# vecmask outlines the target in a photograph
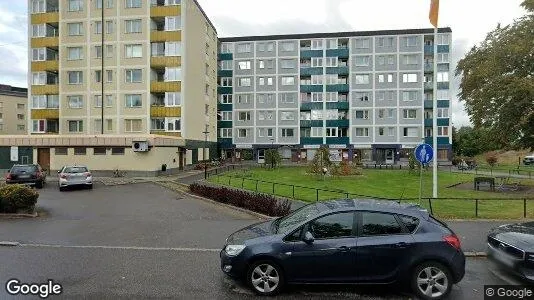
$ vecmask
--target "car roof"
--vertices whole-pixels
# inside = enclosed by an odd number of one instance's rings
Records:
[[[332,212],[337,212],[350,210],[367,211],[365,210],[391,213],[403,214],[416,217],[422,217],[429,214],[423,207],[413,203],[402,203],[392,200],[362,199],[337,199],[333,200],[323,201],[314,203],[321,214],[326,214]]]

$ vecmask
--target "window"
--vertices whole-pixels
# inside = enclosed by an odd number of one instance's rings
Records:
[[[410,37],[405,37],[405,46],[408,47],[413,47],[417,46],[418,42],[418,40],[416,36],[408,36]]]
[[[79,96],[67,96],[67,99],[69,108],[83,108],[83,97],[78,95]]]
[[[238,116],[238,120],[241,121],[247,121],[251,120],[251,115],[249,111],[245,111],[247,112],[239,112]]]
[[[241,138],[245,138],[249,135],[248,132],[249,134],[249,129],[239,129],[237,130],[238,132],[238,137]]]
[[[311,110],[311,120],[323,120],[324,117],[323,110]]]
[[[223,138],[231,138],[232,136],[232,128],[221,128],[220,131],[220,137]]]
[[[131,108],[138,107],[142,107],[142,99],[140,94],[128,94],[130,95],[125,95],[125,97],[126,107]]]
[[[370,96],[369,92],[354,92],[353,95],[353,99],[354,99],[358,101],[364,102],[368,102],[370,97]]]
[[[46,60],[46,48],[36,48],[32,49],[32,61],[42,61]]]
[[[387,112],[388,113],[387,117],[391,119],[392,118],[394,118],[395,113],[395,109],[388,109]]]
[[[223,60],[219,62],[219,69],[222,70],[233,70],[232,61],[227,60]]]
[[[282,137],[294,137],[294,129],[292,128],[282,128]]]
[[[31,37],[45,37],[46,35],[46,24],[38,24],[36,25],[32,25],[32,32]]]
[[[369,84],[369,75],[367,74],[357,74],[359,75],[354,75],[355,79],[355,83],[358,84]]]
[[[448,112],[448,108],[438,108],[437,111],[438,118],[448,118],[449,116]]]
[[[389,82],[387,83],[392,83],[393,81],[393,74],[379,74],[378,77],[378,82],[380,83]]]
[[[141,132],[142,130],[142,120],[140,119],[125,119],[125,132]]]
[[[232,85],[232,78],[230,77],[222,77],[220,80],[220,86],[225,87],[231,87]]]
[[[46,4],[45,6],[46,1],[44,0],[32,0],[31,3],[31,12],[34,13],[42,13],[46,12]]]
[[[378,130],[378,135],[380,136],[384,136],[384,127],[379,127]]]
[[[113,105],[113,95],[106,95],[106,107],[112,107]]]
[[[369,66],[370,62],[370,56],[354,56],[355,66],[359,67],[368,66]]]
[[[440,100],[449,100],[449,90],[438,90],[437,93],[437,99]]]
[[[238,64],[238,69],[241,70],[250,70],[251,68],[251,62],[249,61],[239,61]]]
[[[253,96],[252,94],[241,94],[237,95],[237,102],[241,104],[246,104],[250,103]]]
[[[260,120],[272,120],[273,118],[273,111],[259,111],[258,118]]]
[[[181,29],[181,17],[179,16],[166,16],[165,19],[165,28],[164,26],[165,31],[176,31]]]
[[[281,51],[288,52],[296,51],[295,50],[295,43],[293,42],[281,42]]]
[[[412,233],[416,230],[418,226],[420,221],[418,218],[409,216],[399,215],[398,216],[402,222],[405,226],[407,230],[411,233]]]
[[[165,56],[180,56],[181,54],[181,42],[165,42]]]
[[[36,109],[47,108],[47,96],[45,95],[32,95],[32,108]]]
[[[258,136],[261,137],[265,137],[265,136],[269,137],[273,137],[273,129],[271,128],[259,128],[258,131]]]
[[[439,34],[437,37],[437,45],[449,45],[450,36],[447,34]]]
[[[101,70],[95,70],[95,81],[96,83],[100,83],[102,81],[102,77]]]
[[[233,100],[232,102],[233,95],[231,94],[221,94],[223,95],[219,95],[219,103],[224,104],[232,104]]]
[[[102,32],[102,22],[100,21],[95,21],[94,25],[96,26],[94,26],[95,32],[93,33],[97,34],[101,34]]]
[[[296,60],[294,59],[281,59],[280,64],[282,69],[289,69],[296,68]]]
[[[388,136],[395,136],[395,128],[393,127],[388,127]]]
[[[83,35],[83,23],[79,22],[80,23],[67,23],[67,28],[69,37],[70,36],[78,36]]]
[[[338,58],[336,57],[326,57],[325,60],[325,66],[328,67],[337,67],[338,65]]]
[[[17,109],[25,109],[25,104],[17,104]]]
[[[324,81],[324,75],[313,75],[312,74],[311,79],[312,82],[310,82],[314,85],[322,85]]]
[[[243,78],[239,78],[238,83],[240,87],[250,87],[251,85],[251,78],[249,77],[241,77]]]
[[[69,120],[68,123],[69,132],[83,132],[83,121],[81,120]]]
[[[112,155],[124,155],[125,153],[125,148],[114,147],[113,149],[112,147]]]
[[[356,110],[355,113],[355,118],[358,119],[369,119],[369,111],[367,110]]]
[[[232,121],[233,113],[232,111],[224,111],[220,112],[220,121]]]
[[[250,53],[252,48],[252,45],[249,43],[245,43],[243,44],[237,44],[237,53]]]
[[[58,147],[54,149],[55,151],[55,155],[68,155],[68,148],[66,147]]]
[[[403,91],[402,93],[402,97],[403,101],[413,101],[417,100],[418,91]]]
[[[344,237],[349,237],[353,236],[354,216],[354,212],[344,212],[329,215],[322,217],[310,222],[308,229],[315,239],[334,239]]]
[[[404,64],[409,65],[417,65],[419,63],[419,59],[418,55],[404,55]]]
[[[83,59],[83,48],[81,47],[67,47],[67,60],[79,60]]]
[[[323,59],[322,57],[318,58],[320,57],[312,57],[311,60],[311,67],[322,67],[323,65]]]
[[[142,20],[140,19],[134,19],[132,20],[125,20],[125,33],[141,33],[142,31]]]
[[[311,102],[322,102],[323,100],[323,93],[316,92],[312,92],[314,93],[311,93]]]
[[[293,76],[283,76],[281,80],[282,85],[286,86],[295,85],[295,77]]]
[[[113,32],[113,21],[106,21],[106,34],[112,34]]]
[[[98,107],[102,107],[102,96],[100,95],[95,95],[95,107],[100,108]]]
[[[418,77],[416,73],[406,73],[408,74],[403,74],[403,83],[417,83],[418,81]]]
[[[356,128],[355,133],[356,136],[359,137],[368,137],[369,135],[369,128]]]
[[[93,148],[93,154],[96,155],[106,155],[107,151],[107,148],[103,147],[97,147]]]
[[[126,74],[126,82],[129,83],[138,83],[142,82],[142,70],[140,69],[127,69],[125,70]]]
[[[404,109],[403,112],[403,118],[406,119],[416,119],[417,117],[417,110],[415,109]]]
[[[151,119],[151,130],[165,130],[165,119],[163,118],[153,118],[155,119]]]
[[[387,235],[398,234],[402,233],[402,228],[397,221],[394,215],[385,213],[366,212],[362,212],[361,215],[362,221],[362,225],[361,234],[365,236],[383,235]]]
[[[449,130],[448,126],[438,126],[438,136],[448,136],[449,134],[448,135]]]
[[[323,49],[323,40],[312,40],[311,47],[312,50],[318,49],[320,49],[318,50]]]
[[[449,53],[438,53],[437,56],[437,62],[440,63],[449,63]]]
[[[142,0],[125,0],[126,2],[126,8],[140,8],[142,5]]]
[[[74,147],[74,155],[86,155],[86,148],[84,147]]]
[[[366,49],[370,47],[370,42],[369,38],[359,38],[355,40],[355,47],[358,49]]]
[[[394,43],[394,38],[392,37],[378,37],[377,40],[377,46],[380,47],[393,47]]]
[[[329,102],[338,102],[338,96],[339,96],[337,92],[326,92],[326,101]]]
[[[221,46],[221,53],[233,53],[233,44],[229,43],[222,43]]]
[[[289,104],[290,103],[295,103],[296,98],[296,94],[292,93],[281,93],[279,94],[280,98],[280,102],[283,103]]]
[[[68,0],[67,5],[68,3],[68,11],[72,12],[79,11],[83,11],[83,5],[84,7],[83,0]]]
[[[106,8],[113,8],[114,4],[114,0],[105,0],[106,2]]]
[[[110,83],[113,81],[113,71],[111,70],[106,70],[106,80],[109,84]]]
[[[323,127],[311,127],[311,137],[323,137]]]
[[[181,81],[181,67],[173,67],[175,68],[166,67],[165,70],[164,78],[165,82],[177,81]]]
[[[142,45],[140,44],[133,44],[129,45],[124,46],[126,47],[125,54],[126,58],[141,58],[142,56]]]
[[[179,92],[166,92],[165,95],[165,106],[169,107],[180,106],[181,106],[181,93]]]
[[[385,114],[385,109],[378,109],[378,117],[379,119],[383,119]]]
[[[282,111],[280,117],[282,121],[288,121],[295,120],[295,113],[290,111]]]
[[[96,46],[94,47],[95,51],[95,58],[99,58],[98,59],[102,58],[102,46]]]
[[[406,137],[418,137],[418,128],[414,127],[406,127],[404,128],[403,129],[403,136]]]
[[[437,75],[437,82],[449,82],[449,73],[447,72],[438,72]]]
[[[335,128],[326,128],[326,137],[337,137],[337,128],[333,127]]]
[[[166,127],[166,131],[173,132],[177,132],[181,130],[181,119],[179,118],[165,118]]]
[[[46,83],[46,72],[36,72],[32,73],[32,85],[45,85]]]

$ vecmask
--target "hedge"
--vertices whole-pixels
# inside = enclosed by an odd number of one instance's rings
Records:
[[[0,213],[29,213],[33,212],[39,196],[39,194],[33,189],[24,185],[15,184],[11,184],[0,187]]]

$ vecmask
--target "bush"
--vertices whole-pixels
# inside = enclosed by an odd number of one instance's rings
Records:
[[[6,185],[0,188],[0,212],[7,213],[29,212],[33,212],[36,203],[39,195],[35,190],[23,185],[13,184],[15,185]]]
[[[498,160],[497,155],[493,153],[490,153],[485,156],[485,159],[489,166],[492,168],[497,164]]]
[[[362,174],[360,165],[357,163],[351,163],[347,161],[341,161],[338,165],[334,164],[331,167],[331,174],[337,176],[361,175]]]
[[[275,217],[287,215],[290,211],[290,202],[287,200],[279,200],[272,196],[258,193],[254,193],[221,187],[210,186],[198,183],[194,183],[189,186],[190,191],[195,194],[223,203],[243,208],[266,215]]]

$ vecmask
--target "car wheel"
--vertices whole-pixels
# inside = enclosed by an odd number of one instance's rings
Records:
[[[61,192],[65,191],[65,188],[60,186],[59,187],[59,191]]]
[[[93,189],[93,184],[91,184],[90,186],[89,184],[89,189]]]
[[[42,189],[44,184],[43,185],[43,181],[40,181],[36,183],[35,187],[38,189]]]
[[[412,289],[419,298],[430,300],[441,299],[445,297],[450,293],[452,286],[452,277],[448,268],[437,262],[426,262],[416,267],[412,275]]]
[[[260,295],[268,296],[277,294],[281,291],[284,281],[283,273],[280,267],[272,262],[268,261],[259,261],[252,264],[249,269],[247,275],[247,282],[255,292]]]

